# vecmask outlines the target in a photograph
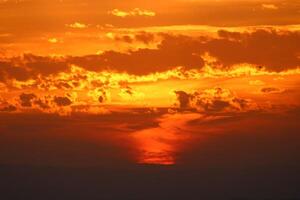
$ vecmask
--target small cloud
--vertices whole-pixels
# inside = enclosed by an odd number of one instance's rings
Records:
[[[262,4],[261,7],[262,5],[262,9],[274,10],[278,10],[278,7],[276,5],[272,4]]]
[[[109,28],[114,28],[114,25],[110,24],[105,24],[104,27]]]
[[[272,87],[268,87],[266,88],[262,88],[261,91],[263,93],[274,94],[278,93],[282,93],[284,91],[278,88]]]
[[[106,37],[110,39],[113,39],[117,41],[128,43],[139,42],[137,43],[149,44],[155,40],[155,35],[151,33],[144,32],[140,32],[136,34],[114,34],[110,32],[106,34]]]
[[[109,33],[106,33],[106,37],[110,39],[114,39],[115,38],[115,34],[111,32],[107,32]]]
[[[58,106],[68,106],[72,104],[72,101],[67,97],[55,97],[54,99],[54,103]]]
[[[83,23],[77,22],[72,23],[74,24],[68,24],[65,26],[72,28],[79,29],[83,29],[88,27],[89,26]]]
[[[96,25],[96,28],[104,30],[102,29],[111,29],[115,28],[115,26],[111,24],[106,24],[102,25]]]
[[[125,17],[130,16],[130,13],[125,11],[122,11],[118,9],[115,9],[109,12],[109,13],[115,16],[120,17]]]
[[[142,32],[138,33],[140,34],[135,35],[135,40],[142,42],[146,44],[150,44],[148,43],[153,42],[155,37],[154,36],[152,33]]]
[[[103,101],[105,100],[103,96],[99,96],[98,101],[101,103],[105,102]]]
[[[126,18],[124,17],[135,16],[143,16],[152,17],[156,16],[156,13],[152,11],[148,10],[143,10],[139,8],[134,8],[133,10],[129,11],[124,11],[117,9],[115,9],[111,11],[109,11],[109,14],[119,17]]]
[[[58,39],[56,38],[49,38],[48,41],[50,43],[54,43],[52,44],[58,43]]]
[[[106,51],[100,50],[98,50],[96,53],[96,55],[101,55]]]
[[[27,93],[22,93],[19,97],[20,103],[22,107],[32,107],[32,101],[37,97],[36,95],[32,93],[26,94]]]
[[[44,101],[40,99],[38,99],[34,101],[34,104],[38,106],[40,108],[44,109],[48,109],[51,107],[48,105],[48,101],[45,101],[44,99]]]
[[[179,106],[182,110],[183,109],[189,108],[190,104],[190,99],[191,95],[183,91],[175,91],[175,94],[177,95],[178,103],[179,101]]]

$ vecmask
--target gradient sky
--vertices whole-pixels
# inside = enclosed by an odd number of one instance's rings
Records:
[[[81,0],[0,0],[0,164],[84,165],[102,165],[103,158],[108,158],[113,163],[134,163],[171,165],[189,163],[191,154],[196,158],[201,154],[201,145],[206,145],[218,135],[222,138],[226,135],[248,135],[250,129],[257,138],[261,135],[271,139],[264,145],[272,147],[272,131],[289,129],[286,134],[291,135],[297,134],[300,102],[300,2],[296,0],[220,0],[216,1],[196,0],[168,0],[155,2],[146,0],[111,1]],[[259,127],[263,127],[266,132],[260,132]]]

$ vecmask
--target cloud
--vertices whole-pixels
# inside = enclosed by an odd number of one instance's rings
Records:
[[[247,33],[248,32],[243,33],[222,31],[219,32],[220,39],[214,39],[208,42],[205,46],[209,53],[217,58],[223,65],[228,66],[239,63],[247,63],[265,66],[269,70],[280,71],[289,68],[295,68],[300,65],[300,61],[297,55],[300,50],[299,45],[295,45],[300,41],[300,32],[276,31],[272,29],[267,30],[263,29],[260,29],[253,32]]]
[[[11,79],[15,79],[19,81],[25,81],[31,79],[35,79],[39,75],[47,76],[51,74],[54,74],[65,71],[69,69],[69,65],[64,58],[53,57],[43,56],[39,56],[31,54],[25,54],[19,57],[14,57],[10,59],[0,62],[0,81],[5,82]]]
[[[107,51],[99,55],[92,55],[80,57],[76,57],[70,58],[70,62],[83,67],[89,70],[98,71],[107,69],[116,70],[120,72],[127,72],[131,74],[142,75],[158,72],[166,71],[174,68],[178,66],[183,66],[188,69],[193,68],[201,68],[204,64],[203,60],[199,56],[191,54],[194,52],[193,49],[189,49],[189,44],[185,44],[184,42],[179,40],[178,42],[174,41],[178,38],[171,38],[165,40],[159,45],[157,49],[145,49],[131,50],[126,53],[124,53],[113,51]]]
[[[276,93],[280,93],[283,91],[281,89],[273,87],[264,87],[266,88],[262,88],[261,91],[263,93],[274,93],[272,94]]]
[[[263,4],[261,5],[263,9],[274,10],[278,10],[279,8],[274,4]]]
[[[114,40],[123,42],[127,43],[140,42],[146,44],[151,44],[149,43],[154,42],[155,36],[155,34],[147,32],[139,32],[139,33],[132,35],[115,35],[111,33],[106,36],[110,38],[110,39],[114,39]]]
[[[133,10],[129,11],[124,11],[117,9],[115,9],[111,11],[109,11],[109,14],[113,15],[117,17],[121,17],[123,18],[131,16],[143,16],[152,17],[156,16],[156,13],[152,11],[148,10],[144,10],[139,8],[134,8]]]
[[[72,101],[67,97],[54,97],[54,100],[53,100],[56,105],[59,106],[68,106],[72,104]]]
[[[19,97],[21,105],[21,106],[26,107],[32,107],[32,100],[36,98],[37,97],[36,95],[31,93],[29,94],[22,93]]]
[[[49,101],[45,99],[45,100],[40,99],[36,99],[34,102],[34,104],[38,106],[39,107],[44,110],[49,109],[50,109],[49,102]]]
[[[29,71],[22,67],[16,66],[15,67],[11,60],[11,62],[7,61],[3,61],[2,63],[0,60],[0,81],[5,82],[6,80],[15,79],[22,81],[24,81],[30,78],[30,76],[31,76]]]
[[[78,29],[84,29],[88,27],[88,25],[80,22],[75,22],[71,24],[67,24],[66,26],[71,28]]]
[[[17,110],[17,107],[13,105],[6,105],[8,106],[0,107],[0,112],[13,112]]]
[[[48,41],[49,43],[53,43],[54,44],[59,42],[57,38],[49,38]]]
[[[103,103],[105,99],[103,96],[99,96],[98,101],[101,103]]]
[[[61,107],[72,105],[72,101],[67,97],[55,96],[49,95],[43,96],[39,96],[33,93],[23,93],[19,95],[20,106],[22,107],[40,110],[40,111],[45,112],[55,112],[59,113],[64,110],[60,110],[56,108]],[[14,105],[17,106],[19,105]]]
[[[177,97],[179,104],[180,109],[186,109],[190,107],[190,103],[191,95],[183,91],[175,91],[175,93],[177,96]]]
[[[32,93],[21,93],[19,97],[20,105],[23,107],[31,108],[36,109],[38,109],[42,111],[45,111],[54,106],[52,104],[51,106],[50,99],[52,98],[51,96],[39,97],[36,94]]]
[[[0,62],[0,81],[5,82],[12,79],[23,81],[40,76],[47,76],[58,73],[70,71],[70,66],[75,65],[79,66],[87,70],[99,72],[106,70],[120,72],[125,72],[136,75],[145,75],[158,72],[164,72],[175,68],[181,66],[185,69],[201,69],[206,65],[202,55],[209,54],[216,60],[211,67],[216,69],[229,70],[232,66],[246,63],[255,66],[259,69],[263,68],[269,71],[274,71],[278,72],[298,68],[300,64],[299,54],[300,50],[300,46],[296,44],[300,42],[300,31],[279,31],[272,29],[255,29],[254,31],[240,32],[232,32],[221,30],[218,33],[218,37],[202,36],[191,36],[167,34],[156,34],[143,32],[130,36],[116,36],[115,40],[121,40],[129,43],[139,41],[145,43],[151,43],[155,37],[160,36],[161,42],[154,48],[140,48],[121,52],[110,50],[97,55],[55,57],[45,56],[39,56],[31,54],[24,54],[23,56],[6,59]],[[69,87],[65,83],[64,86]]]
[[[241,112],[251,110],[256,108],[255,104],[253,104],[250,100],[244,99],[237,97],[231,90],[215,87],[217,88],[207,89],[203,90],[192,93],[187,93],[183,91],[175,91],[177,98],[180,110],[196,110],[202,112],[222,112],[226,111],[233,112]]]
[[[227,69],[234,65],[246,63],[263,67],[270,71],[281,71],[289,69],[294,69],[300,66],[300,61],[299,56],[300,48],[298,44],[300,41],[300,32],[296,31],[278,31],[271,29],[259,29],[252,32],[231,32],[220,30],[218,38],[204,37],[194,37],[181,35],[163,34],[163,39],[156,49],[146,49],[130,50],[126,53],[122,53],[114,51],[108,51],[96,56],[90,56],[73,58],[73,62],[80,66],[84,66],[88,69],[97,71],[106,67],[108,68],[135,74],[145,74],[167,70],[177,66],[183,66],[187,69],[201,69],[204,65],[204,60],[199,56],[208,53],[217,59],[219,66],[213,66]],[[131,43],[133,39],[125,37],[126,41]]]

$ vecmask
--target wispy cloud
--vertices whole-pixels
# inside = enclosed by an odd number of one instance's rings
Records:
[[[274,10],[278,10],[279,9],[278,6],[277,6],[274,4],[262,4],[262,8],[265,9]]]
[[[75,22],[71,24],[67,24],[66,26],[71,28],[82,29],[86,28],[89,26],[86,24],[78,22]]]
[[[107,12],[110,14],[115,16],[125,18],[123,17],[136,16],[143,16],[152,17],[156,16],[156,13],[154,11],[139,9],[141,8],[134,8],[134,9],[129,11],[125,11],[117,9],[115,9],[111,11]]]
[[[58,39],[56,38],[49,38],[48,41],[50,43],[58,43]]]

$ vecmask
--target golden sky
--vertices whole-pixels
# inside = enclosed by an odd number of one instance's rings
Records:
[[[245,130],[236,121],[245,122],[246,129],[250,123],[259,124],[263,118],[266,126],[279,120],[271,115],[292,117],[291,124],[297,119],[290,116],[297,112],[299,116],[300,93],[300,2],[296,0],[218,0],[214,1],[202,0],[168,0],[155,2],[146,0],[111,1],[81,0],[0,0],[0,118],[7,119],[0,123],[0,132],[5,144],[18,143],[18,127],[28,127],[28,138],[33,138],[49,123],[60,123],[75,134],[71,137],[92,141],[104,139],[127,150],[128,155],[121,155],[131,159],[138,163],[157,164],[175,164],[184,158],[175,156],[185,151],[186,143],[197,140],[202,142],[211,134],[227,134],[221,129]],[[0,143],[0,152],[11,148]],[[27,121],[23,123],[20,116],[26,116]],[[97,135],[95,129],[106,133]],[[196,134],[199,127],[204,134]],[[62,134],[61,138],[70,138],[59,130]],[[0,160],[0,162],[13,162],[8,159]],[[95,118],[102,122],[96,125]],[[229,119],[235,119],[232,125]],[[47,143],[46,138],[40,139]],[[31,129],[36,126],[41,129]],[[287,120],[284,125],[289,126]],[[78,125],[72,123],[79,121]]]

